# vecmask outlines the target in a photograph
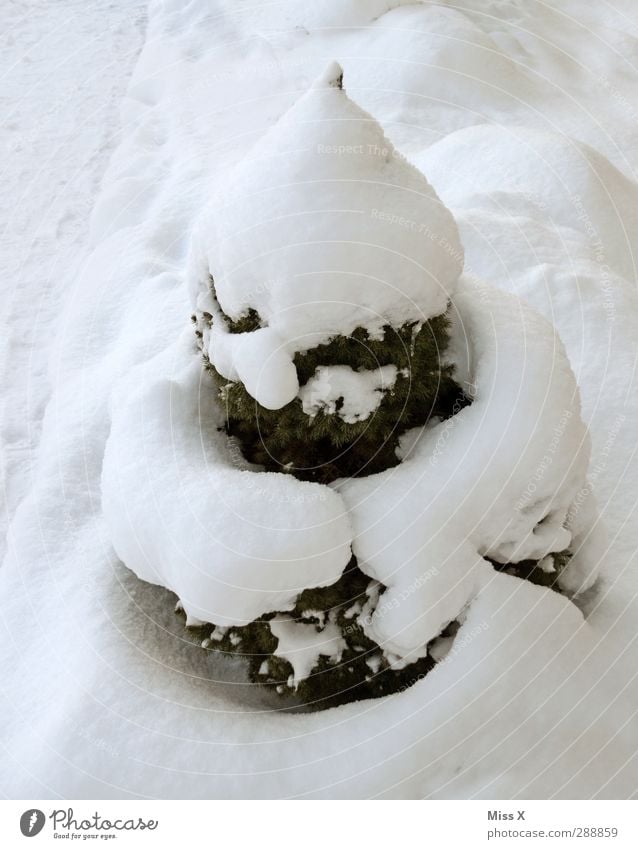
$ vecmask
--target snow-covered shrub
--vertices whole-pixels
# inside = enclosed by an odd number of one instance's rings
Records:
[[[205,363],[215,376],[226,413],[227,432],[237,439],[246,458],[268,470],[292,474],[300,479],[329,483],[339,478],[379,472],[400,462],[395,451],[405,430],[424,425],[433,415],[444,419],[466,402],[452,375],[453,368],[444,358],[448,343],[447,316],[439,315],[425,321],[416,319],[397,328],[386,324],[378,336],[371,337],[367,328],[358,327],[349,336],[337,335],[317,347],[296,353],[293,360],[300,387],[297,397],[279,409],[271,410],[258,403],[241,381],[228,381],[218,373],[205,351]],[[232,322],[219,310],[217,319],[226,321],[232,333],[247,325],[244,321]],[[203,319],[206,328],[212,327],[208,313]]]
[[[399,439],[409,430],[449,417],[467,403],[447,359],[449,298],[462,267],[462,252],[455,223],[423,176],[399,155],[372,117],[357,107],[343,92],[341,68],[332,66],[229,178],[229,186],[200,226],[199,239],[206,265],[195,273],[198,310],[194,318],[206,365],[215,378],[226,417],[226,432],[236,439],[245,458],[261,468],[320,483],[381,472],[398,464]],[[401,664],[393,671],[389,657],[366,635],[363,622],[377,604],[383,587],[361,571],[354,556],[337,582],[326,587],[307,586],[299,594],[291,611],[270,613],[245,626],[198,631],[206,646],[247,656],[253,681],[273,683],[280,692],[294,690],[303,701],[314,704],[391,692],[428,671],[435,661],[426,653],[411,665]]]
[[[503,539],[497,510],[474,554],[463,544],[460,558],[441,545],[411,551],[424,534],[412,534],[407,547],[392,515],[384,540],[384,510],[392,514],[398,492],[391,471],[402,462],[409,493],[428,477],[446,488],[432,453],[412,477],[420,444],[449,425],[466,437],[468,404],[449,356],[450,316],[458,323],[458,309],[450,308],[462,273],[463,257],[455,222],[422,175],[395,150],[375,120],[352,102],[343,91],[341,68],[334,66],[275,126],[234,172],[197,227],[189,274],[196,311],[193,317],[206,368],[214,379],[225,433],[241,452],[243,474],[262,475],[268,472],[330,487],[331,495],[342,493],[345,514],[354,527],[351,558],[336,581],[316,572],[305,583],[301,574],[287,604],[278,607],[271,597],[258,617],[248,602],[240,622],[223,605],[224,591],[216,599],[217,618],[181,598],[204,648],[245,656],[252,680],[269,684],[316,707],[396,691],[423,676],[434,664],[489,564],[544,585],[554,585],[567,564],[565,511],[550,511],[552,497],[535,500],[513,537]],[[373,533],[360,529],[362,507],[389,486],[390,505],[382,508]],[[422,514],[425,539],[439,530],[426,520],[427,499],[415,498],[417,519],[404,518],[406,534]],[[472,386],[473,352],[458,357],[465,333],[463,322],[454,347],[468,386]],[[578,460],[573,478],[562,483],[569,505],[573,481],[582,482],[584,452],[568,448],[565,457]],[[241,610],[242,573],[222,568]],[[544,522],[539,545],[525,545],[525,535]],[[456,523],[449,540],[465,543],[464,531]],[[450,505],[447,511],[431,511],[443,523],[457,510]],[[290,571],[284,545],[279,566],[283,575]],[[544,344],[557,345],[550,328],[546,327]],[[347,484],[354,479],[366,480],[361,492]],[[573,422],[575,440],[582,425],[577,415]],[[276,556],[269,559],[269,574],[277,571]],[[456,474],[464,462],[461,454],[454,459]],[[486,485],[482,494],[489,500],[493,487]],[[285,516],[289,505],[280,500],[279,509]],[[374,565],[385,549],[383,568]],[[564,403],[578,405],[577,394]],[[326,532],[325,551],[333,544]]]

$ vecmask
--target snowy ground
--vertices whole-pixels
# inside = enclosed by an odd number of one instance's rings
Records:
[[[4,554],[7,522],[30,485],[34,452],[39,439],[42,417],[52,388],[45,377],[51,329],[69,285],[86,254],[88,221],[110,154],[121,138],[119,107],[144,36],[146,3],[136,0],[122,7],[104,0],[88,3],[75,0],[54,3],[6,2],[1,11],[0,77],[2,81],[0,141],[2,152],[0,205],[2,225],[0,252],[4,299],[1,360],[3,401],[2,442],[5,458],[3,487],[6,500],[0,520],[2,526],[0,549]]]
[[[212,0],[186,3],[158,0],[150,5],[148,37],[123,106],[124,132],[117,123],[118,108],[141,38],[145,14],[141,6],[57,4],[32,17],[28,4],[10,6],[3,63],[11,100],[3,128],[7,230],[2,256],[5,286],[11,297],[3,358],[3,441],[7,457],[7,514],[13,518],[0,583],[3,628],[2,791],[9,797],[173,796],[629,797],[638,789],[635,734],[636,541],[635,380],[637,306],[635,284],[638,135],[635,106],[638,17],[630,2],[616,0],[593,8],[580,3],[481,2],[407,5],[385,1],[264,4]],[[286,716],[266,710],[243,683],[214,681],[233,670],[210,669],[203,654],[182,640],[168,592],[139,582],[117,561],[101,514],[100,472],[110,425],[109,401],[113,387],[157,354],[169,377],[184,365],[174,344],[191,313],[183,275],[192,225],[219,179],[334,58],[343,64],[349,95],[376,116],[402,153],[420,167],[458,219],[469,272],[527,299],[559,329],[579,384],[594,449],[589,473],[608,538],[596,550],[603,577],[586,602],[587,623],[575,605],[504,575],[489,582],[473,603],[450,659],[402,695],[313,715]],[[90,255],[86,227],[106,161],[117,144],[92,218]]]

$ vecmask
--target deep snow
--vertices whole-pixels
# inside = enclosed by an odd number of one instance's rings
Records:
[[[2,45],[0,49],[0,77],[2,81],[0,132],[2,154],[0,203],[2,230],[0,249],[4,301],[0,336],[2,400],[2,484],[6,502],[0,512],[0,550],[4,555],[8,520],[33,481],[33,465],[45,407],[51,395],[51,380],[47,379],[48,353],[61,305],[87,253],[88,220],[110,155],[121,139],[119,108],[134,63],[142,46],[146,8],[144,0],[132,0],[124,10],[105,0],[87,4],[81,0],[64,0],[55,4],[41,4],[34,14],[33,5],[22,1],[4,5],[2,12]]]
[[[467,3],[462,10],[442,5],[402,6],[384,14],[390,3],[251,4],[152,2],[148,37],[124,105],[125,130],[92,218],[93,252],[74,283],[67,277],[64,313],[46,328],[48,377],[29,372],[42,397],[53,387],[42,428],[37,469],[13,520],[10,550],[1,570],[3,695],[1,731],[8,755],[1,768],[2,789],[8,796],[398,796],[469,797],[631,796],[636,790],[635,729],[636,538],[633,519],[636,495],[634,374],[636,302],[630,231],[635,213],[636,124],[631,95],[638,19],[629,2],[585,8],[580,4]],[[209,668],[204,653],[184,641],[167,592],[139,582],[116,561],[100,510],[100,478],[113,384],[162,355],[179,371],[176,342],[188,321],[189,306],[183,278],[192,223],[214,193],[220,179],[335,58],[342,63],[353,99],[377,118],[402,153],[418,165],[458,219],[469,274],[523,296],[558,328],[577,379],[592,440],[591,482],[607,532],[582,537],[584,566],[601,565],[603,577],[586,599],[587,622],[570,601],[505,575],[491,575],[469,607],[463,627],[436,670],[401,695],[313,715],[290,716],[269,712],[229,668]],[[587,486],[573,519],[586,517]]]

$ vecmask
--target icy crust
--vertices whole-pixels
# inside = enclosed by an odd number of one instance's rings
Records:
[[[166,586],[178,595],[189,618],[225,625],[243,625],[265,613],[289,608],[303,588],[334,584],[351,557],[349,520],[340,496],[329,489],[285,475],[250,471],[232,442],[218,430],[223,423],[213,387],[190,348],[189,333],[179,344],[132,373],[117,390],[112,401],[112,426],[104,458],[102,484],[104,514],[117,556],[143,580]]]
[[[405,449],[403,463],[389,471],[367,478],[344,480],[334,485],[345,499],[354,529],[353,550],[363,571],[388,587],[366,630],[370,637],[400,657],[413,656],[464,608],[490,573],[485,557],[503,563],[540,559],[569,548],[572,538],[569,509],[585,482],[590,450],[588,433],[581,419],[579,392],[562,344],[550,324],[518,298],[462,277],[454,300],[457,359],[474,402],[447,421],[426,429]],[[572,573],[570,588],[586,586]]]
[[[195,227],[188,276],[194,308],[216,315],[220,311],[210,294],[211,276],[220,310],[235,321],[255,309],[264,325],[251,333],[230,334],[223,320],[215,321],[205,343],[211,362],[226,379],[242,382],[263,407],[278,409],[293,399],[299,389],[292,360],[295,354],[361,327],[377,337],[385,324],[397,328],[410,321],[422,321],[444,312],[463,265],[463,254],[455,221],[422,174],[397,152],[375,119],[350,100],[341,86],[342,69],[334,62],[309,91],[303,95],[232,172]]]

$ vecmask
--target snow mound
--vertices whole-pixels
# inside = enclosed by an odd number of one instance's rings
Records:
[[[174,590],[189,617],[222,625],[244,624],[267,612],[289,608],[303,588],[334,584],[351,558],[349,521],[339,494],[288,475],[251,472],[230,440],[219,432],[224,418],[217,405],[215,389],[190,346],[190,335],[178,345],[135,371],[120,384],[112,403],[112,426],[104,458],[102,484],[104,512],[115,550],[123,561],[142,579]]]
[[[530,97],[531,85],[523,63],[516,63],[498,47],[491,32],[480,29],[462,10],[441,5],[414,3],[392,10],[353,38],[344,60],[349,87],[357,101],[374,114],[384,114],[391,136],[399,132],[410,147],[421,150],[425,133],[433,141],[475,119],[473,113],[482,114],[483,105],[488,99],[499,111],[510,112]]]
[[[588,432],[581,419],[578,387],[561,343],[550,324],[518,298],[462,277],[452,305],[457,314],[455,344],[460,367],[474,402],[447,421],[425,428],[406,452],[402,464],[378,475],[335,483],[350,512],[354,530],[353,550],[362,570],[388,587],[367,629],[370,636],[400,656],[414,655],[462,610],[474,596],[490,568],[484,557],[502,563],[537,560],[566,549],[571,545],[570,506],[585,483],[590,451]],[[593,580],[595,575],[580,576],[580,590]]]
[[[375,119],[350,100],[341,87],[342,69],[334,62],[315,84],[260,141],[251,154],[234,169],[202,217],[194,235],[189,277],[194,306],[218,317],[205,341],[211,362],[228,380],[240,380],[262,405],[275,410],[293,399],[299,389],[292,362],[295,352],[315,347],[336,335],[348,335],[360,326],[377,336],[384,325],[399,327],[409,321],[421,321],[444,312],[464,263],[455,221],[424,177],[396,151]],[[220,309],[232,319],[239,319],[253,309],[259,314],[263,327],[250,333],[230,334],[209,291],[211,276]]]
[[[609,478],[610,456],[618,451],[618,433],[627,427],[627,405],[636,357],[633,329],[638,303],[635,281],[638,186],[614,166],[604,154],[566,135],[550,131],[481,125],[451,134],[415,158],[420,166],[432,169],[440,192],[455,215],[462,236],[468,271],[524,298],[555,325],[566,348],[581,393],[584,419],[597,440],[587,482],[578,492],[570,513],[574,556],[562,577],[563,586],[571,592],[589,584],[602,563],[609,560],[609,548],[620,529],[609,526],[609,510],[604,526],[596,517],[595,499],[604,504],[616,491]],[[480,155],[481,168],[468,168],[465,156]],[[624,464],[616,473],[628,481],[628,467]]]
[[[497,212],[506,209],[510,216],[517,208],[536,209],[555,228],[562,228],[575,237],[584,239],[604,257],[601,262],[628,279],[634,279],[637,271],[638,239],[638,185],[626,177],[603,155],[586,144],[558,133],[525,128],[478,125],[451,133],[418,156],[415,160],[439,189],[443,201],[453,209],[482,208]],[[476,169],[474,156],[480,159],[481,167]]]

